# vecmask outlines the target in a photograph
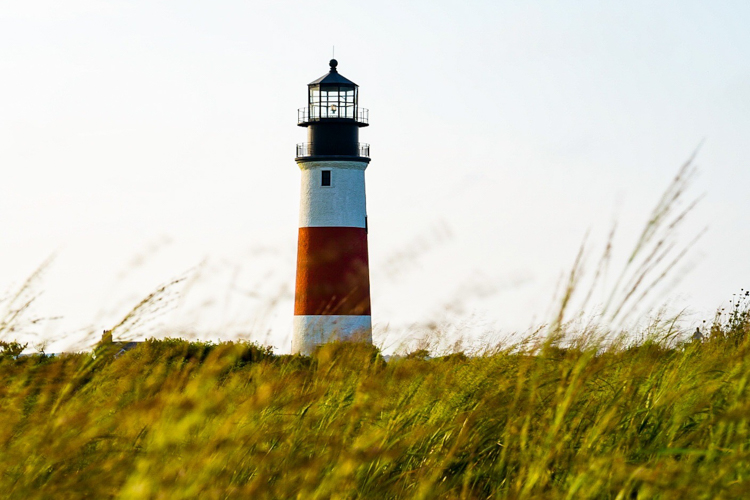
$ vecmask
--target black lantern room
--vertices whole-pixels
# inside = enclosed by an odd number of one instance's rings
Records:
[[[297,144],[297,159],[319,160],[327,156],[369,158],[369,145],[359,143],[359,128],[368,126],[368,109],[358,108],[358,86],[337,72],[337,60],[331,59],[329,73],[308,84],[308,106],[298,110],[298,125],[308,129],[308,143]]]

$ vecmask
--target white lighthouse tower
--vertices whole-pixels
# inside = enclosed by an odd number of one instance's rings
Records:
[[[309,354],[317,345],[334,340],[352,340],[372,343],[365,187],[365,170],[370,162],[368,145],[359,143],[359,128],[368,126],[368,110],[358,107],[358,86],[338,73],[336,59],[331,59],[329,73],[308,85],[308,106],[299,110],[298,125],[307,128],[308,142],[297,145],[296,161],[301,171],[301,191],[292,353]]]

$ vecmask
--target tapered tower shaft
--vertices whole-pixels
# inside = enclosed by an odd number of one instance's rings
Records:
[[[368,125],[368,111],[357,107],[358,86],[337,73],[337,61],[331,60],[329,73],[308,85],[308,107],[300,109],[298,124],[308,128],[308,143],[298,144],[296,161],[301,170],[301,189],[293,338],[291,351],[308,354],[319,344],[334,340],[372,341],[365,185],[365,171],[369,163],[369,146],[358,142],[359,128]]]

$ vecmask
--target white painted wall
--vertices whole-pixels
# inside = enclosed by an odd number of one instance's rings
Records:
[[[297,163],[302,171],[301,180],[300,210],[299,227],[366,227],[366,221],[365,169],[369,163],[361,161],[318,161]],[[321,186],[321,170],[331,170],[331,187]]]
[[[336,340],[345,340],[372,343],[372,331],[371,316],[337,315],[307,315],[305,316],[294,316],[294,330],[291,349],[292,353],[310,354],[316,346]]]

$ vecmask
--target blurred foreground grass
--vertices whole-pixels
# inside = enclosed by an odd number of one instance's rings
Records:
[[[177,340],[148,341],[123,354],[115,344],[100,344],[94,353],[16,358],[6,352],[0,358],[0,492],[2,498],[381,498],[750,498],[750,334],[748,312],[736,310],[727,322],[716,321],[706,341],[671,346],[654,338],[635,345],[561,347],[560,343],[502,349],[469,358],[461,353],[430,359],[422,351],[386,363],[375,348],[354,344],[328,344],[311,357],[275,356],[268,349],[245,343],[200,344]]]

